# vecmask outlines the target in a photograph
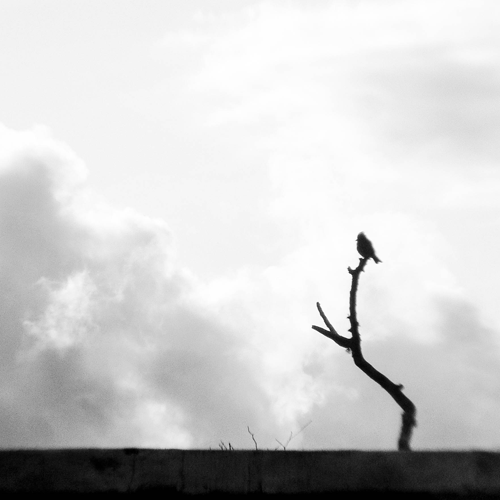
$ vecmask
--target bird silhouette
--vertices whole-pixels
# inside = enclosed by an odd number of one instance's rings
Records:
[[[382,262],[376,255],[371,241],[367,238],[363,232],[360,232],[357,237],[357,250],[362,257],[366,259],[372,258],[376,263]]]

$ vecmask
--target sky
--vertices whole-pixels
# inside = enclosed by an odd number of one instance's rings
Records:
[[[347,352],[310,327],[323,325],[315,306],[318,300],[339,333],[348,336],[349,267],[357,266],[356,237],[361,230],[370,238],[382,263],[369,262],[360,280],[357,309],[365,358],[404,390],[418,409],[413,449],[500,449],[500,266],[498,256],[500,240],[500,3],[495,0],[318,0],[314,2],[279,0],[3,0],[0,4],[0,415],[0,448],[57,447],[239,448],[258,449],[326,449],[395,450],[402,412],[388,394],[356,368]]]

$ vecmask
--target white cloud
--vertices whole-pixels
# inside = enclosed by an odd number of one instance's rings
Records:
[[[270,412],[270,402],[260,384],[253,349],[242,333],[228,328],[207,309],[188,300],[194,285],[188,274],[176,266],[169,231],[165,224],[139,215],[130,210],[118,211],[94,202],[81,184],[82,163],[64,146],[38,131],[16,132],[3,128],[1,142],[9,153],[4,155],[0,169],[2,252],[1,268],[3,292],[0,298],[2,339],[1,432],[2,446],[216,446],[220,439],[246,439],[246,424],[263,434],[272,433],[276,426]],[[75,191],[75,176],[82,187]]]
[[[418,446],[471,446],[476,434],[481,444],[486,442],[475,430],[474,417],[452,417],[465,411],[461,406],[446,407],[433,393],[440,371],[467,370],[466,360],[446,359],[446,349],[439,352],[443,317],[453,314],[440,306],[441,296],[455,304],[470,305],[476,301],[463,286],[460,257],[472,245],[464,226],[458,246],[448,239],[447,227],[459,214],[453,210],[465,203],[478,207],[485,206],[484,193],[494,193],[498,175],[490,166],[497,161],[498,93],[490,83],[500,76],[490,56],[500,45],[494,19],[485,20],[470,3],[428,2],[359,2],[357,9],[346,3],[334,2],[318,7],[261,2],[233,29],[222,30],[206,49],[204,64],[192,78],[192,88],[215,98],[207,108],[207,124],[221,132],[240,126],[260,148],[264,144],[274,195],[270,214],[283,226],[297,232],[298,240],[282,260],[263,272],[251,271],[211,283],[229,315],[251,323],[265,360],[286,372],[284,385],[277,369],[268,380],[270,392],[295,401],[294,410],[314,418],[301,442],[314,447],[326,442],[333,447],[392,447],[399,427],[399,411],[387,396],[362,377],[344,354],[307,331],[311,323],[320,323],[313,304],[319,299],[335,325],[346,326],[349,279],[345,267],[355,264],[354,237],[362,229],[371,237],[384,264],[371,266],[363,276],[359,298],[362,333],[368,351],[380,355],[375,364],[405,385],[424,414]],[[393,357],[403,363],[411,357],[411,370],[391,371]],[[446,415],[457,425],[444,436]],[[431,423],[432,407],[439,408],[441,421]],[[359,388],[355,406],[351,404],[352,388]],[[483,371],[474,373],[478,385],[487,374]],[[487,398],[485,408],[496,409],[496,401]],[[376,408],[379,416],[370,421],[370,408]],[[391,421],[385,431],[380,432],[380,421]],[[420,371],[426,371],[425,385],[418,381]],[[489,176],[488,181],[476,180],[482,172]],[[479,319],[468,326],[479,329]],[[335,413],[334,424],[327,421]]]
[[[263,3],[226,15],[200,15],[185,32],[169,35],[154,48],[156,57],[172,62],[169,86],[139,91],[130,101],[149,117],[168,122],[169,140],[188,156],[189,175],[174,189],[183,211],[197,206],[199,217],[191,219],[194,252],[207,253],[200,233],[209,234],[222,261],[240,253],[248,264],[207,281],[178,266],[172,233],[164,222],[108,206],[85,190],[85,167],[72,151],[40,130],[19,133],[2,128],[0,139],[0,267],[4,291],[0,298],[3,337],[0,421],[4,445],[91,446],[215,447],[220,439],[240,447],[254,447],[245,427],[249,424],[261,447],[271,447],[312,419],[312,424],[292,442],[294,447],[394,448],[401,413],[388,396],[354,366],[348,354],[309,328],[321,322],[314,304],[319,300],[339,332],[347,331],[349,277],[346,267],[356,265],[355,236],[362,229],[373,241],[383,264],[370,263],[359,285],[359,315],[366,358],[395,381],[404,383],[420,414],[414,442],[418,447],[495,446],[500,437],[486,417],[497,413],[496,389],[497,331],[486,327],[481,310],[485,297],[474,297],[463,283],[464,255],[474,275],[474,255],[481,255],[470,235],[489,224],[494,231],[498,114],[497,70],[493,56],[500,46],[494,18],[467,2],[371,2]],[[464,207],[493,210],[487,222],[476,216],[458,221],[457,212]],[[264,266],[255,256],[258,246],[279,249]],[[205,216],[211,210],[220,215],[216,225]],[[498,283],[493,266],[486,278]],[[450,227],[458,227],[459,237],[453,241]],[[257,227],[272,228],[255,236]]]

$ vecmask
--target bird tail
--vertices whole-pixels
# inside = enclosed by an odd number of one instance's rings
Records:
[[[376,263],[382,263],[382,261],[375,255],[373,255],[373,259],[375,262]]]

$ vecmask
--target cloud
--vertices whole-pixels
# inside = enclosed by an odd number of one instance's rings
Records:
[[[467,2],[363,2],[331,2],[310,6],[261,2],[236,14],[221,27],[213,17],[198,25],[198,33],[210,33],[209,41],[199,43],[199,51],[204,57],[185,84],[192,96],[203,95],[206,103],[199,110],[208,125],[220,127],[252,127],[252,141],[275,153],[281,146],[301,162],[320,151],[328,165],[335,165],[337,183],[347,172],[357,180],[384,183],[393,203],[412,204],[422,207],[441,203],[443,184],[453,192],[472,180],[471,163],[476,177],[478,169],[489,169],[499,161],[495,138],[500,127],[498,82],[500,75],[493,56],[500,51],[500,39],[493,14],[499,8],[494,2],[486,2],[481,10]],[[181,31],[178,36],[181,41],[187,34]],[[313,172],[311,178],[323,178]],[[212,33],[215,24],[220,30]]]
[[[249,269],[234,276],[213,281],[206,291],[230,317],[233,310],[254,325],[256,345],[266,345],[263,357],[287,374],[282,380],[276,369],[267,380],[271,393],[286,397],[297,419],[313,420],[297,444],[312,447],[394,448],[401,413],[389,397],[356,368],[342,350],[306,333],[310,325],[319,321],[313,304],[320,299],[332,322],[345,332],[349,281],[345,267],[355,264],[354,237],[362,229],[371,237],[384,264],[363,274],[359,299],[363,338],[369,360],[396,381],[403,383],[419,408],[419,425],[414,436],[416,447],[496,446],[499,436],[485,421],[487,413],[496,413],[498,404],[484,384],[496,370],[491,363],[477,363],[466,357],[463,339],[444,335],[453,317],[458,317],[459,330],[483,331],[482,302],[464,287],[464,255],[477,255],[466,260],[470,265],[481,256],[480,246],[473,251],[470,233],[486,226],[480,210],[494,208],[499,174],[491,167],[497,163],[498,93],[493,82],[500,76],[493,60],[500,44],[494,21],[466,2],[384,2],[330,3],[309,7],[262,2],[247,11],[198,48],[205,53],[204,62],[192,76],[190,89],[213,97],[203,110],[207,128],[221,132],[239,127],[256,146],[265,149],[270,181],[275,193],[269,211],[283,233],[295,232],[294,246],[276,264],[263,271]],[[465,208],[479,210],[471,220],[462,217]],[[481,416],[460,401],[475,400]],[[491,359],[498,359],[498,349],[490,344]],[[462,375],[472,370],[470,381]],[[451,230],[459,226],[459,238]],[[497,8],[489,1],[482,6]]]
[[[216,446],[219,440],[246,439],[246,425],[251,425],[255,431],[265,428],[262,434],[273,432],[269,398],[258,382],[258,362],[251,345],[208,310],[190,299],[194,285],[189,273],[176,265],[171,233],[164,222],[141,216],[131,210],[117,211],[94,197],[85,189],[85,166],[68,147],[51,138],[46,130],[18,132],[2,127],[0,142],[4,145],[0,171],[0,208],[2,293],[0,297],[2,342],[2,377],[0,385],[0,446],[102,446],[201,447]]]
[[[495,57],[499,43],[491,16],[484,21],[467,2],[380,2],[327,2],[310,6],[264,2],[230,15],[198,16],[193,30],[171,35],[154,50],[177,50],[179,40],[193,57],[167,89],[156,87],[149,105],[159,117],[179,117],[193,144],[199,137],[204,167],[214,150],[224,151],[219,165],[188,178],[189,193],[205,213],[226,191],[232,193],[224,217],[236,220],[232,230],[216,239],[220,255],[241,252],[249,264],[211,279],[202,279],[177,264],[174,236],[164,222],[108,206],[86,190],[84,165],[71,150],[40,129],[20,133],[1,128],[2,155],[0,169],[0,268],[4,292],[0,296],[3,343],[0,391],[0,425],[2,446],[100,446],[215,447],[221,439],[237,447],[254,447],[245,427],[249,425],[262,448],[273,447],[312,420],[290,447],[394,449],[401,413],[389,396],[358,370],[344,351],[309,328],[321,322],[314,305],[319,299],[333,324],[346,333],[349,281],[346,267],[356,265],[355,235],[363,229],[372,240],[383,264],[369,266],[362,277],[358,300],[363,346],[367,359],[397,383],[402,383],[418,408],[415,447],[495,447],[500,439],[489,415],[498,415],[496,326],[490,326],[481,309],[485,296],[475,298],[463,284],[463,255],[474,255],[471,233],[486,224],[480,217],[458,218],[461,209],[495,209],[497,102]],[[254,262],[255,242],[277,249],[273,263]],[[255,226],[270,228],[262,239],[247,237],[253,230],[241,214],[251,212]],[[261,173],[259,188],[244,194],[256,169]],[[171,115],[156,101],[160,93],[170,105]],[[459,227],[460,239],[450,239],[449,227]],[[477,172],[488,174],[488,184],[477,178]]]

